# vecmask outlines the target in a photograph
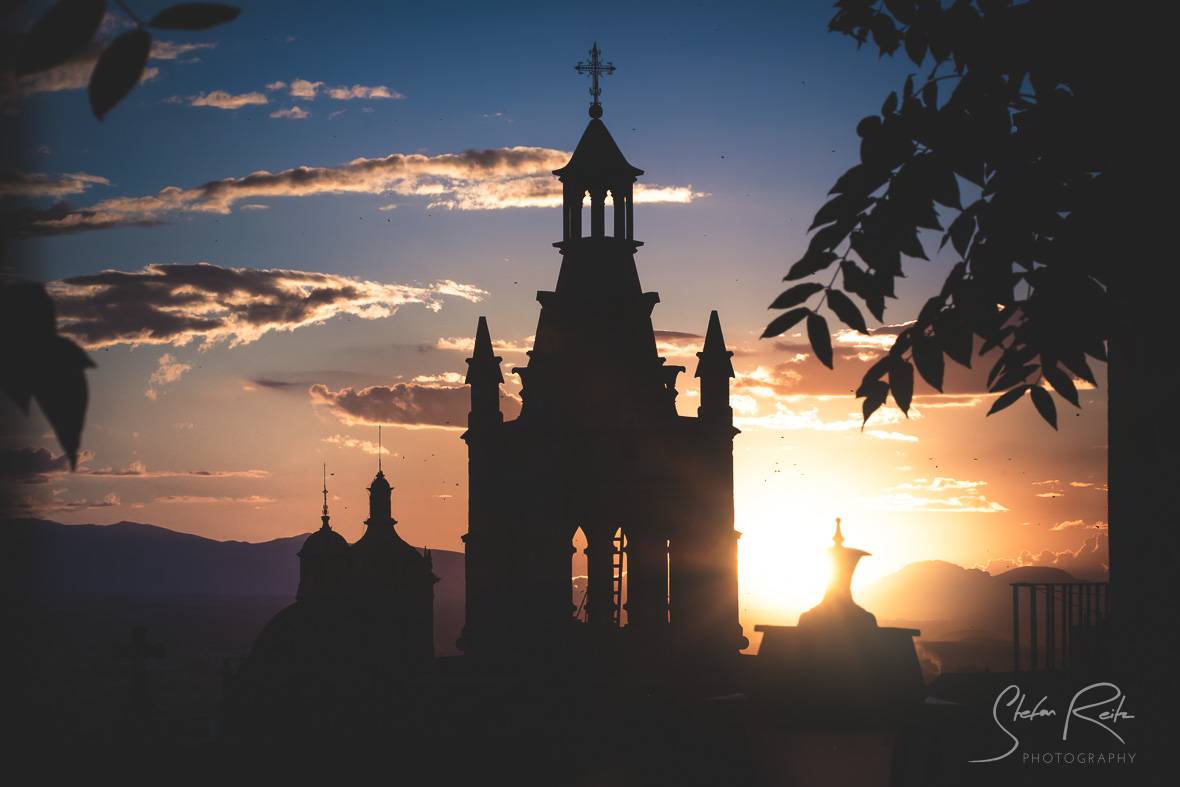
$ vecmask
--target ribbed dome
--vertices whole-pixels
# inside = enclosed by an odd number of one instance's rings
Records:
[[[349,544],[340,534],[328,527],[321,527],[320,529],[312,533],[305,541],[298,554],[300,558],[343,556],[348,554]]]

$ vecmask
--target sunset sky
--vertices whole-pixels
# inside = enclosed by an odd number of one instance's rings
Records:
[[[100,124],[88,111],[84,61],[4,87],[3,109],[29,123],[15,172],[0,178],[2,206],[26,211],[25,237],[10,243],[9,256],[33,264],[59,300],[59,326],[87,347],[95,361],[81,467],[70,474],[43,417],[15,420],[22,432],[2,436],[23,513],[70,523],[145,522],[219,539],[266,540],[318,527],[321,463],[327,462],[333,525],[350,540],[360,536],[380,421],[399,532],[413,544],[459,551],[466,526],[465,364],[478,315],[487,315],[512,397],[537,319],[536,291],[553,288],[560,258],[559,184],[548,172],[564,164],[585,125],[588,81],[572,68],[595,40],[619,70],[603,84],[604,120],[630,162],[645,170],[635,211],[640,279],[662,298],[654,313],[663,356],[690,369],[680,380],[680,412],[696,412],[695,359],[711,308],[718,309],[734,361],[736,507],[744,604],[788,621],[820,595],[813,567],[841,515],[849,545],[870,551],[857,576],[862,584],[920,559],[999,569],[1036,561],[1091,575],[1106,561],[1106,394],[1084,389],[1080,411],[1059,400],[1061,431],[1055,434],[1026,401],[987,420],[986,358],[973,371],[949,367],[946,396],[920,386],[908,419],[887,406],[864,429],[852,389],[892,335],[838,334],[835,372],[815,362],[801,334],[759,341],[784,272],[805,250],[812,216],[838,175],[859,159],[855,128],[912,69],[826,31],[830,3],[461,4],[244,2],[240,19],[202,34],[158,35],[147,79]],[[933,262],[912,261],[886,316],[893,325],[906,321],[955,260],[931,234],[923,239]],[[127,24],[114,15],[102,27],[107,39]],[[166,2],[140,0],[131,5],[146,16]],[[505,506],[530,490],[502,489]]]

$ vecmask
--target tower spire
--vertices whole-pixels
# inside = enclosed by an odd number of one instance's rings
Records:
[[[322,515],[321,513],[322,527],[324,529],[329,529],[328,491],[326,484],[326,461],[323,465],[323,487],[322,492],[323,496]]]
[[[382,454],[383,450],[382,445],[382,428],[380,424],[378,426],[378,457],[379,473],[382,472]]]
[[[598,77],[612,74],[615,70],[613,63],[603,63],[600,58],[601,53],[595,41],[589,53],[590,58],[589,62],[581,61],[574,68],[579,74],[590,75],[592,82],[590,90],[593,99],[588,111],[591,118],[600,118],[603,113],[602,107],[600,102],[601,90]]]
[[[841,547],[844,541],[841,531],[841,517],[836,517],[836,526],[835,533],[833,537],[833,544],[837,547]]]

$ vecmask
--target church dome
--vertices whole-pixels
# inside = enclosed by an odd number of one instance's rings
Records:
[[[304,542],[298,554],[300,558],[344,556],[348,554],[349,543],[338,533],[330,528],[325,526],[312,533]]]

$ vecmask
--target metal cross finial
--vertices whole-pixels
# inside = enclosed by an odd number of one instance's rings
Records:
[[[600,59],[600,52],[595,41],[589,53],[590,57],[590,62],[581,61],[574,67],[579,74],[590,74],[592,81],[590,90],[593,100],[589,110],[590,116],[596,118],[601,117],[602,109],[600,101],[601,91],[599,84],[599,77],[613,74],[615,68],[612,63],[603,63]]]
[[[326,485],[326,461],[323,465],[323,500],[322,517],[327,518],[329,514],[328,509],[328,491]]]

